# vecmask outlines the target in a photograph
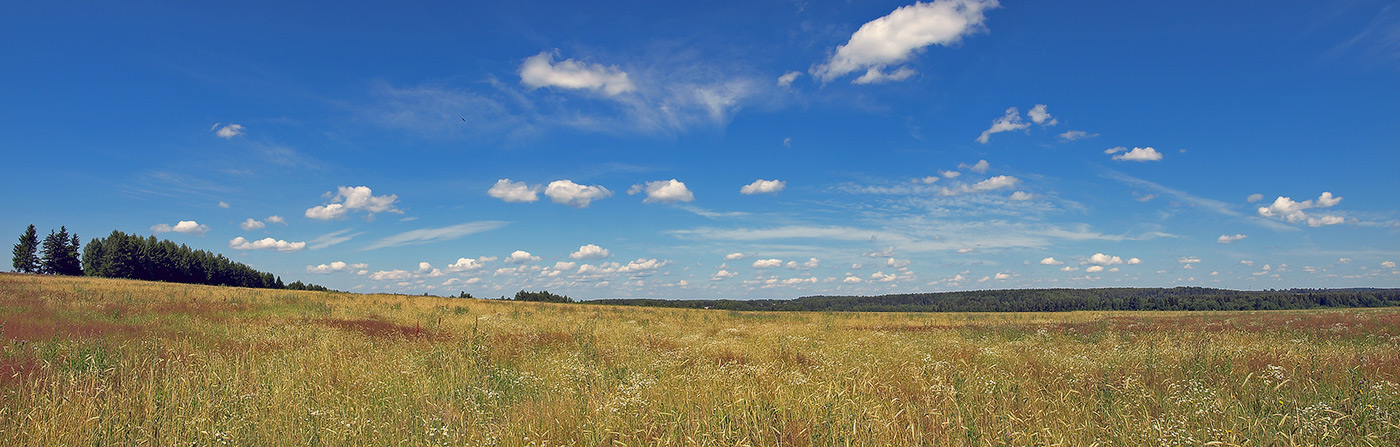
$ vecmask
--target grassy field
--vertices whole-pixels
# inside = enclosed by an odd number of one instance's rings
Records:
[[[762,313],[572,305],[226,288],[87,278],[61,278],[4,274],[0,276],[0,320],[4,321],[0,365],[0,445],[629,445],[799,446],[896,445],[1400,445],[1400,309],[1193,313],[936,314]]]

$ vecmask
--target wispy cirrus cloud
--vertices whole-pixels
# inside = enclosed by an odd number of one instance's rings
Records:
[[[359,251],[366,251],[398,246],[423,244],[453,240],[472,234],[498,229],[510,224],[503,221],[478,221],[437,228],[428,228],[410,231],[387,237],[363,247]]]

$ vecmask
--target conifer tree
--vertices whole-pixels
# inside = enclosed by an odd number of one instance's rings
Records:
[[[39,245],[35,226],[31,224],[23,234],[19,237],[19,243],[14,246],[13,251],[14,256],[13,261],[13,267],[15,272],[33,273],[38,271],[40,266],[38,255],[38,251]]]

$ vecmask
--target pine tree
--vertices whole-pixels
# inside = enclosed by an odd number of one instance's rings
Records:
[[[43,252],[41,257],[39,273],[46,274],[58,274],[60,270],[60,264],[67,241],[67,236],[66,227],[63,227],[62,234],[58,233],[51,229],[50,235],[46,236],[42,244],[42,248]]]
[[[14,271],[19,272],[32,273],[38,271],[40,266],[39,259],[37,253],[39,247],[35,225],[30,224],[24,234],[19,237],[19,243],[14,246],[13,251],[14,256],[13,261],[13,265]]]

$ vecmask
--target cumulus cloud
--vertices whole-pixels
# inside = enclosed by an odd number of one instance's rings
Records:
[[[528,203],[537,201],[540,188],[538,185],[531,186],[524,182],[513,182],[506,178],[498,180],[488,191],[488,195],[494,198],[500,199],[509,203]]]
[[[722,269],[712,275],[710,278],[713,281],[720,281],[737,276],[738,276],[738,273]]]
[[[843,283],[858,283],[862,282],[862,278],[855,276],[848,276],[843,279]]]
[[[219,201],[218,204],[219,207],[224,209],[228,209],[231,207],[228,203],[223,201]]]
[[[766,268],[773,268],[780,267],[783,262],[781,259],[761,259],[753,262],[752,267],[761,269]]]
[[[871,280],[875,281],[884,282],[889,282],[898,279],[898,274],[887,274],[881,271],[877,271],[870,276]]]
[[[376,281],[383,281],[387,280],[404,281],[412,278],[413,274],[411,272],[396,269],[396,270],[385,271],[383,270],[375,272],[369,275],[369,279]]]
[[[944,187],[939,190],[939,195],[944,196],[951,196],[963,194],[974,193],[1013,188],[1021,181],[1017,178],[1012,176],[1000,175],[976,183],[971,185],[963,184],[956,187]]]
[[[960,163],[958,166],[959,169],[966,169],[973,172],[981,174],[985,174],[988,170],[990,166],[989,162],[987,160],[983,159],[974,164]]]
[[[1112,160],[1141,162],[1152,161],[1159,161],[1163,158],[1162,154],[1151,147],[1136,147],[1127,151],[1125,147],[1116,147],[1105,151],[1109,153],[1123,152],[1123,153],[1112,156]]]
[[[637,260],[631,261],[625,265],[619,265],[616,271],[619,273],[629,274],[636,276],[649,274],[671,263],[669,260],[662,260],[654,258],[638,258]]]
[[[756,194],[770,194],[779,192],[785,189],[786,183],[780,180],[768,180],[758,179],[751,183],[740,188],[741,194],[749,195]]]
[[[328,204],[310,208],[305,211],[305,217],[320,220],[327,220],[343,218],[349,211],[366,211],[371,217],[375,213],[386,212],[403,213],[393,206],[398,198],[395,194],[375,196],[370,188],[365,186],[348,187],[339,185],[336,195],[332,196]]]
[[[906,267],[912,262],[908,259],[887,258],[885,264],[886,266],[898,269]]]
[[[1038,261],[1042,265],[1061,265],[1065,263],[1056,259],[1052,257],[1048,257]]]
[[[952,179],[961,176],[961,173],[957,171],[943,170],[938,173],[944,178]],[[926,181],[925,184],[930,184],[938,180],[934,177],[933,181]],[[965,164],[961,164],[960,167],[967,165]]]
[[[1058,124],[1058,120],[1048,113],[1048,107],[1044,104],[1037,104],[1027,114],[1035,124],[1045,126],[1052,126]]]
[[[588,244],[582,246],[576,251],[570,254],[569,257],[576,260],[585,259],[600,259],[610,257],[610,251],[595,244]]]
[[[226,139],[231,139],[244,133],[244,126],[237,124],[230,124],[220,127],[222,123],[215,123],[211,129],[215,132],[218,137]]]
[[[1103,271],[1106,269],[1102,266],[1098,265],[1092,265],[1094,266],[1087,267],[1085,270],[1086,273],[1098,273]]]
[[[309,273],[320,274],[327,274],[335,272],[352,271],[368,268],[368,264],[363,263],[351,264],[341,261],[335,261],[328,264],[322,264],[315,266],[308,265],[305,270]]]
[[[544,51],[527,59],[520,66],[521,83],[532,88],[550,87],[601,92],[610,97],[637,90],[627,73],[614,66],[604,66],[600,64],[589,64],[569,59],[554,63],[554,52]]]
[[[1005,112],[1004,116],[994,120],[990,128],[982,132],[976,141],[983,144],[988,143],[989,138],[992,134],[1010,131],[1021,130],[1029,128],[1032,125],[1022,120],[1016,107],[1010,107]]]
[[[728,261],[729,260],[739,260],[745,258],[746,256],[745,254],[738,252],[734,252],[736,253],[731,253],[724,256],[724,260]]]
[[[275,250],[281,252],[294,252],[299,251],[305,248],[306,242],[290,242],[283,240],[274,239],[270,237],[254,241],[250,241],[240,236],[230,240],[228,246],[233,249],[240,250]]]
[[[903,81],[917,74],[917,72],[911,68],[907,67],[900,67],[894,71],[887,73],[879,69],[872,68],[856,79],[851,83],[860,85]]]
[[[1259,193],[1255,193],[1250,195],[1246,198],[1247,202],[1252,203],[1258,202],[1264,199],[1264,195]]]
[[[1089,133],[1084,131],[1074,130],[1070,130],[1063,133],[1059,134],[1060,138],[1067,141],[1073,141],[1098,137],[1099,133]]]
[[[1396,263],[1392,261],[1382,261],[1380,265],[1384,268],[1396,268]]]
[[[246,231],[250,231],[258,229],[265,228],[266,224],[260,221],[258,221],[252,218],[247,218],[245,221],[239,224],[240,228]]]
[[[686,187],[685,183],[672,179],[671,180],[655,181],[634,185],[629,189],[628,194],[633,195],[644,191],[647,197],[643,201],[643,203],[665,203],[690,202],[694,200],[694,194]]]
[[[777,80],[777,85],[781,87],[790,87],[795,80],[803,74],[797,71],[791,71],[780,76]]]
[[[808,261],[801,263],[794,261],[789,261],[786,265],[787,268],[799,270],[808,270],[816,268],[820,266],[820,261],[816,258],[810,258]]]
[[[983,29],[984,11],[999,6],[995,0],[936,0],[930,3],[918,3],[898,8],[889,14],[866,23],[857,30],[846,44],[839,46],[828,60],[812,68],[813,77],[826,82],[860,70],[866,71],[855,83],[866,83],[907,78],[913,74],[912,68],[900,67],[891,73],[886,73],[888,66],[901,64],[931,45],[951,45],[960,42],[963,37]]]
[[[1034,197],[1032,194],[1021,191],[1015,191],[1009,198],[1010,200],[1015,201],[1025,201],[1033,199]]]
[[[1103,266],[1114,265],[1118,265],[1123,263],[1123,260],[1117,256],[1112,256],[1102,253],[1095,253],[1080,264],[1085,265],[1089,264]]]
[[[508,263],[517,264],[538,261],[542,258],[533,255],[529,252],[521,250],[515,250],[504,261]]]
[[[569,180],[558,180],[550,183],[543,193],[555,203],[562,204],[577,208],[587,208],[591,201],[611,197],[614,193],[601,186],[580,185]]]
[[[484,263],[494,260],[483,257],[475,259],[460,257],[457,261],[447,266],[445,271],[456,273],[477,270],[484,268]]]
[[[277,223],[286,225],[285,218],[277,215],[272,215],[265,220],[270,223]]]
[[[1246,238],[1249,236],[1242,234],[1236,234],[1234,235],[1222,235],[1218,237],[1217,242],[1219,244],[1229,244]]]
[[[195,221],[180,221],[173,226],[166,224],[157,224],[150,227],[151,231],[156,234],[168,232],[175,232],[203,236],[211,229],[206,225],[199,224]]]
[[[1135,257],[1128,259],[1126,263],[1129,265],[1137,265],[1143,263],[1141,262],[1143,261],[1138,258]]]
[[[1337,205],[1343,198],[1334,196],[1329,192],[1323,192],[1316,201],[1312,200],[1307,200],[1300,202],[1295,201],[1288,197],[1280,196],[1269,206],[1258,208],[1258,215],[1266,217],[1278,217],[1289,223],[1305,222],[1309,225],[1315,227],[1343,223],[1344,219],[1338,216],[1309,216],[1304,210],[1315,208],[1327,208]]]

